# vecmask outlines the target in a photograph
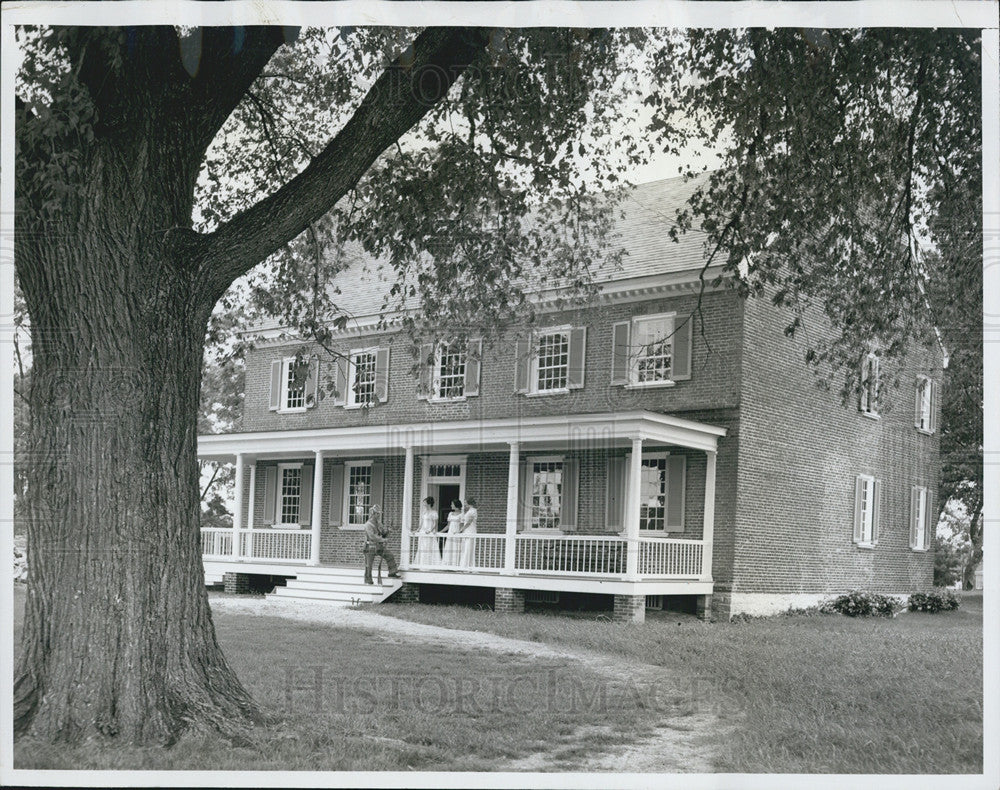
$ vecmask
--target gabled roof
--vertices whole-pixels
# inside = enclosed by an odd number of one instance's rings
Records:
[[[705,233],[696,227],[683,234],[674,242],[670,236],[677,210],[682,208],[703,177],[689,181],[677,177],[637,185],[615,211],[623,216],[616,222],[613,240],[626,250],[619,268],[606,264],[597,268],[596,281],[601,284],[699,270],[705,263]],[[356,320],[381,314],[385,298],[396,279],[395,273],[386,263],[368,257],[359,247],[352,247],[342,252],[351,261],[329,284],[340,291],[333,296],[333,302]],[[271,321],[257,327],[258,331],[278,328],[278,322]]]

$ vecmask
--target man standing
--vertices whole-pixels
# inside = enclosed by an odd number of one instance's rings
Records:
[[[400,578],[395,558],[385,545],[389,530],[382,522],[381,507],[375,504],[370,508],[369,518],[365,525],[365,541],[364,545],[365,567],[364,583],[373,585],[372,570],[374,558],[378,555],[382,556],[387,562],[389,570],[388,576],[392,578]]]

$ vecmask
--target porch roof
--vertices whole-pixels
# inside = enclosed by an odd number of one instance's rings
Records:
[[[523,450],[560,449],[606,449],[629,446],[633,438],[641,438],[653,446],[679,446],[706,451],[716,451],[718,438],[726,435],[726,429],[655,412],[640,410],[617,413],[598,413],[360,426],[204,435],[198,437],[198,456],[204,460],[231,461],[239,453],[258,458],[288,458],[319,452],[332,456],[374,452],[387,455],[402,454],[409,445],[415,452],[462,453],[506,450],[511,443],[519,443]]]

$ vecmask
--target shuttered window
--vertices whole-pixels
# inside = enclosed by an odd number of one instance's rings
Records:
[[[346,492],[347,514],[347,526],[359,527],[363,526],[367,520],[372,502],[372,469],[370,465],[348,464],[346,478],[347,488]]]
[[[296,412],[303,411],[316,405],[318,385],[319,362],[316,356],[304,357],[296,356],[273,361],[271,367],[270,398],[269,408],[273,411],[286,412]]]
[[[869,353],[865,358],[862,364],[860,390],[860,399],[859,408],[863,414],[877,416],[878,412],[879,384],[879,357],[874,353]]]
[[[674,312],[650,315],[636,316],[629,320],[616,323],[612,330],[612,372],[611,383],[638,387],[664,385],[672,385],[675,381],[691,379],[691,367],[692,322],[689,317],[678,317]]]
[[[915,397],[915,415],[914,424],[917,429],[930,434],[935,430],[934,419],[934,398],[935,388],[934,383],[929,377],[921,375],[917,377]]]
[[[369,406],[375,403],[375,395],[377,354],[375,350],[367,350],[351,353],[350,380],[348,384],[348,397],[347,406]]]
[[[516,342],[515,392],[534,395],[562,393],[583,387],[585,378],[586,339],[586,327],[549,327],[534,332],[530,341],[522,339]]]
[[[863,546],[874,546],[878,541],[881,501],[882,482],[869,475],[858,475],[855,480],[855,495],[853,541]]]
[[[265,482],[265,509],[271,511],[265,521],[279,528],[308,528],[311,524],[311,517],[313,482],[313,465],[297,463],[277,464],[275,476],[267,476]],[[267,472],[275,470],[272,466]]]
[[[913,486],[911,491],[910,542],[911,549],[922,551],[929,548],[931,540],[930,509],[930,501],[928,489],[922,486]]]

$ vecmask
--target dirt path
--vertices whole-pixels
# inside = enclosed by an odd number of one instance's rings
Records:
[[[608,677],[633,689],[655,689],[669,686],[670,674],[665,668],[599,653],[510,638],[484,632],[459,630],[418,623],[386,616],[369,609],[350,609],[315,602],[262,598],[212,597],[213,610],[278,617],[338,627],[391,632],[393,636],[439,644],[462,650],[479,650],[544,658],[569,659],[604,677]],[[541,752],[509,762],[496,770],[519,771],[560,770],[573,771],[610,771],[644,773],[706,773],[714,771],[714,755],[723,742],[724,728],[718,718],[701,706],[663,715],[656,729],[644,740],[616,750],[581,760],[578,754],[561,760],[559,751],[572,752],[572,744],[563,743],[554,751]],[[576,733],[577,738],[601,737],[601,727],[591,727]]]

